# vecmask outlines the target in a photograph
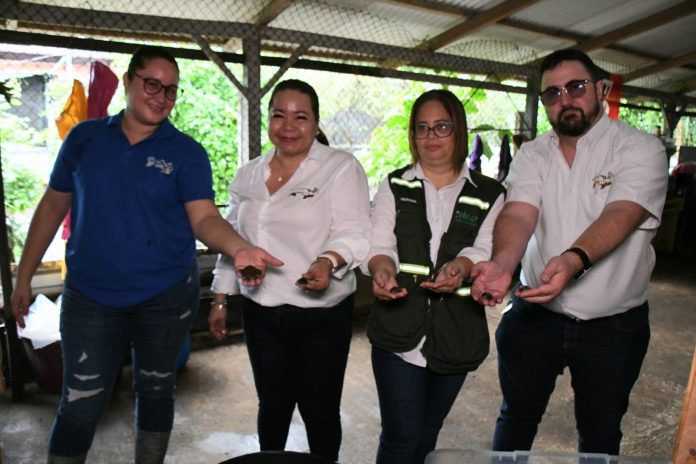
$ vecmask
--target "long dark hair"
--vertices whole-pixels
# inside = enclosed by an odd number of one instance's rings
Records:
[[[468,130],[466,116],[464,108],[458,97],[448,90],[442,89],[435,89],[426,92],[419,96],[414,103],[412,108],[410,117],[408,138],[410,151],[415,165],[419,158],[418,152],[416,146],[414,134],[419,110],[426,102],[432,101],[436,101],[441,103],[451,119],[454,125],[453,135],[455,138],[453,163],[453,167],[456,172],[460,172],[468,154]]]
[[[319,98],[314,88],[309,84],[301,80],[295,79],[288,79],[277,84],[272,91],[268,106],[269,112],[271,108],[275,97],[278,92],[286,90],[293,90],[309,96],[311,107],[318,125],[320,119],[319,106]],[[318,128],[316,140],[321,143],[328,146],[329,142],[326,136],[320,128]]]
[[[143,45],[138,48],[132,56],[127,71],[128,78],[132,80],[134,78],[137,71],[146,68],[148,60],[157,59],[163,59],[173,64],[179,73],[179,68],[175,58],[170,52],[159,46]]]

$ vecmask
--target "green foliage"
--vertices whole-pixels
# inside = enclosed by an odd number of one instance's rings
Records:
[[[632,108],[620,107],[620,119],[635,128],[650,133],[654,133],[655,128],[658,127],[663,128],[664,122],[661,111],[655,111],[636,109]]]
[[[5,144],[29,145],[40,144],[45,141],[45,134],[41,134],[30,126],[29,118],[18,116],[9,112],[12,107],[17,107],[21,106],[21,88],[17,79],[11,79],[5,83],[13,96],[9,104],[4,98],[0,98],[0,120],[3,122],[0,125],[0,143]]]
[[[26,168],[18,167],[10,165],[3,173],[5,201],[10,249],[14,256],[20,256],[25,242],[31,215],[42,194],[46,187],[39,177]]]
[[[233,85],[213,63],[179,59],[183,94],[178,98],[170,119],[176,127],[196,140],[206,149],[211,163],[216,204],[227,204],[228,200],[227,188],[237,169],[238,155],[237,126],[237,115],[239,111],[239,93]]]
[[[543,106],[539,106],[538,112],[537,123],[537,136],[549,131],[553,129],[552,128],[546,112]]]
[[[366,172],[371,188],[376,189],[381,181],[391,172],[412,162],[407,138],[409,117],[403,114],[394,114],[386,119],[384,123],[375,129],[372,134],[368,156],[362,156],[360,160]],[[413,101],[408,101],[409,108]]]
[[[10,164],[9,159],[6,155],[3,159],[3,172],[5,207],[7,217],[8,235],[11,257],[20,256],[26,239],[30,217],[43,192],[45,185],[38,176],[28,169]],[[17,116],[8,112],[12,106],[21,106],[21,88],[17,80],[13,79],[6,83],[11,90],[13,97],[10,104],[6,102],[4,98],[0,98],[0,144],[2,144],[2,152],[7,153],[10,146],[30,146],[45,143],[45,135],[32,128],[28,118]]]

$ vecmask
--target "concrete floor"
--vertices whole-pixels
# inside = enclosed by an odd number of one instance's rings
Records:
[[[661,256],[650,287],[652,340],[642,373],[634,389],[628,414],[624,418],[622,455],[669,458],[672,452],[696,340],[696,258]],[[200,336],[194,339],[194,348],[187,366],[179,374],[175,425],[166,464],[218,463],[231,457],[257,450],[256,421],[256,398],[247,353],[240,336],[225,345],[201,349],[202,345],[210,346],[210,341]],[[380,428],[378,404],[369,359],[370,347],[364,333],[362,321],[358,319],[348,365],[342,408],[344,435],[341,451],[341,463],[359,464],[373,462]],[[481,367],[469,376],[440,435],[438,448],[490,449],[492,432],[500,401],[496,370],[496,350],[493,342],[490,355]],[[44,462],[49,429],[59,397],[41,392],[34,384],[28,384],[28,400],[20,404],[11,402],[8,394],[0,396],[0,446],[3,464],[33,464]],[[98,430],[88,461],[92,463],[132,463],[134,436],[132,422],[133,399],[129,388],[130,376],[127,368]],[[560,377],[535,442],[534,450],[572,452],[576,449],[576,434],[572,410],[573,399],[568,374]],[[307,451],[303,425],[296,413],[287,447],[291,450]],[[494,330],[500,318],[501,307],[489,311],[490,331]]]

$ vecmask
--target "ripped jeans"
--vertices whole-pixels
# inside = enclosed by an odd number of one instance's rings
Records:
[[[60,321],[62,339],[63,375],[62,395],[49,440],[49,453],[58,456],[77,456],[86,454],[91,445],[97,424],[109,401],[114,383],[123,364],[126,350],[133,346],[133,369],[136,397],[136,422],[139,429],[151,432],[170,432],[173,426],[175,375],[179,353],[197,312],[200,285],[197,268],[194,264],[184,280],[149,300],[124,308],[111,308],[95,302],[66,283],[63,294]]]

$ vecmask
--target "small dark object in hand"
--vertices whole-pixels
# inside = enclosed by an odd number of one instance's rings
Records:
[[[525,285],[521,285],[523,286],[518,287],[518,291],[522,292],[523,291],[529,290],[529,287]]]
[[[253,280],[259,278],[261,278],[262,274],[261,271],[253,266],[249,265],[250,266],[247,266],[241,270],[242,278],[245,280]]]
[[[306,285],[308,284],[308,280],[306,277],[302,276],[296,282],[297,285]]]
[[[390,293],[395,294],[401,292],[402,288],[400,287],[395,287],[397,286],[393,287],[389,290]]]
[[[492,300],[493,298],[492,294],[491,294],[488,292],[483,292],[481,296],[483,300]]]

